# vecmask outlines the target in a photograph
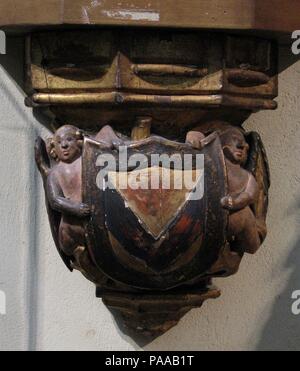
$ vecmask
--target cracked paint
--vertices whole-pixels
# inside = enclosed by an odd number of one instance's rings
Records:
[[[142,20],[147,21],[156,22],[160,21],[160,15],[159,13],[155,11],[145,10],[140,9],[138,10],[133,10],[129,9],[119,10],[115,9],[117,10],[104,10],[103,9],[102,14],[110,18],[128,20],[135,20],[140,21]]]
[[[148,3],[144,8],[138,8],[133,4],[123,3],[121,2],[117,4],[117,7],[112,7],[107,4],[104,0],[92,0],[86,5],[81,7],[81,18],[85,24],[93,24],[93,13],[95,16],[95,12],[102,14],[103,16],[111,19],[139,21],[158,22],[160,21],[160,12],[152,7],[152,3]]]

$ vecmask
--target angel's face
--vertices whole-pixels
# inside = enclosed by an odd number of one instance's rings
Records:
[[[241,131],[237,129],[230,129],[224,133],[222,137],[222,141],[224,153],[227,158],[234,163],[242,165],[246,163],[248,156],[249,146],[245,139],[245,138]]]
[[[58,160],[67,163],[71,163],[77,159],[81,156],[82,148],[77,136],[77,132],[76,128],[68,127],[64,127],[57,131],[53,139],[54,145],[54,150],[57,156]]]

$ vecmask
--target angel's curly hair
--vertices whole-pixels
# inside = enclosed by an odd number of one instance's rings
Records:
[[[71,131],[76,134],[75,135],[76,139],[81,147],[83,146],[84,134],[84,132],[76,127],[71,125],[64,125],[56,131],[55,135],[56,135],[61,131],[66,129]],[[53,158],[56,162],[58,158],[56,151],[55,150],[55,141],[54,137],[53,137],[49,139],[48,144],[48,152],[52,159]]]

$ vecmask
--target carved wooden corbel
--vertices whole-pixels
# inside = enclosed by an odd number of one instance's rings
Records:
[[[50,112],[55,118],[53,125],[58,128],[49,146],[39,140],[36,151],[39,167],[43,175],[52,229],[59,253],[70,269],[78,269],[97,286],[97,294],[107,306],[122,313],[127,328],[150,336],[156,336],[171,327],[192,308],[201,306],[206,299],[219,297],[220,291],[211,285],[211,278],[235,274],[245,253],[255,253],[266,237],[266,219],[268,200],[269,176],[267,159],[260,137],[255,133],[245,133],[240,125],[253,111],[276,108],[277,81],[276,46],[274,42],[259,38],[210,33],[145,31],[137,36],[133,31],[122,32],[121,39],[118,31],[74,31],[57,33],[35,33],[28,40],[28,65],[32,95],[26,102]],[[143,155],[147,158],[140,176],[150,173],[161,180],[162,175],[151,162],[150,155],[191,156],[204,155],[204,197],[190,201],[190,196],[200,180],[196,178],[193,189],[163,189],[162,185],[157,189],[122,189],[118,184],[125,176],[134,174],[135,168],[124,170],[119,162],[121,148],[126,148],[126,156]],[[108,181],[114,185],[113,189],[102,189],[96,181],[102,169],[98,157],[109,155],[115,158],[117,167],[108,172]],[[194,174],[201,170],[194,165],[191,169],[170,169],[172,180],[191,170]]]
[[[260,135],[246,132],[241,125],[253,112],[276,109],[278,89],[277,42],[294,23],[290,11],[290,25],[281,30],[272,8],[268,27],[261,23],[250,7],[247,19],[240,19],[240,1],[224,7],[223,18],[215,14],[215,26],[199,15],[199,26],[195,27],[192,12],[200,11],[191,0],[191,10],[183,15],[183,30],[175,20],[174,9],[167,15],[163,2],[157,11],[166,15],[152,28],[102,28],[103,25],[122,25],[124,20],[115,18],[112,23],[90,5],[85,11],[98,27],[91,29],[79,27],[81,20],[74,29],[34,29],[27,37],[27,104],[47,117],[54,136],[48,140],[38,139],[36,145],[36,162],[43,178],[50,224],[57,249],[68,268],[78,270],[96,285],[96,294],[111,309],[121,314],[127,331],[153,337],[160,335],[172,327],[190,310],[202,306],[205,300],[220,297],[220,291],[212,285],[212,277],[226,277],[236,273],[245,253],[254,254],[265,240],[267,232],[266,223],[270,177],[267,157]],[[159,186],[142,189],[120,186],[131,176],[148,181],[149,174],[158,181]],[[180,159],[167,168],[163,162],[153,163],[153,155]],[[187,174],[192,176],[192,186],[177,188],[173,185]],[[76,0],[66,14],[76,20]],[[172,186],[163,188],[165,170],[169,174]],[[147,25],[151,21],[137,22],[132,18],[126,24],[134,26]],[[234,30],[226,30],[227,13],[230,17]],[[125,160],[138,155],[139,161],[131,165]],[[178,166],[184,163],[186,156],[190,159],[188,168]],[[178,12],[187,6],[178,0]],[[261,14],[267,14],[266,9],[260,0]],[[195,190],[202,190],[201,197],[194,198]],[[210,2],[205,2],[209,12],[214,12]],[[14,25],[21,27],[20,20],[14,20]],[[114,159],[112,167],[108,159]]]

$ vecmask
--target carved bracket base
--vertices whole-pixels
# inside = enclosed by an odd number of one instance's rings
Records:
[[[104,293],[97,292],[97,296],[102,298],[104,304],[111,310],[121,315],[123,331],[135,336],[140,335],[147,338],[155,338],[163,334],[173,327],[177,325],[181,318],[187,314],[191,310],[195,308],[200,308],[206,300],[219,298],[221,294],[220,290],[215,287],[208,287],[202,289],[186,290],[155,294],[134,294],[130,295],[121,293]]]

